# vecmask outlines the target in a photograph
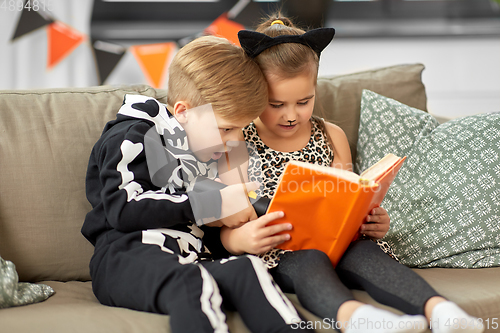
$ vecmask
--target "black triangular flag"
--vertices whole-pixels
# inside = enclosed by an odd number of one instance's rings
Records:
[[[99,84],[103,84],[126,52],[126,48],[122,46],[98,40],[92,40],[92,48],[94,52],[97,68],[98,72]]]
[[[27,0],[25,3],[14,34],[11,41],[44,26],[49,25],[55,21],[43,11],[34,11],[31,5],[29,7],[25,5],[31,0]]]

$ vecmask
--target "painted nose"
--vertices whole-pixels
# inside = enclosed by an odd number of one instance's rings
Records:
[[[290,108],[284,115],[283,113],[283,117],[286,122],[289,122],[290,125],[292,125],[292,123],[296,121],[297,116],[297,112],[292,108]]]

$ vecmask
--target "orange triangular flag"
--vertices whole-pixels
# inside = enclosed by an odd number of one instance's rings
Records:
[[[241,46],[240,45],[237,34],[239,33],[237,32],[246,28],[238,23],[227,18],[227,13],[224,13],[217,18],[210,26],[206,28],[204,32],[207,34],[222,37],[227,39],[237,46]]]
[[[150,85],[155,88],[161,88],[163,83],[165,74],[168,67],[167,65],[169,58],[176,46],[174,42],[165,43],[131,46],[130,50],[132,52],[139,64]]]
[[[78,47],[85,37],[84,35],[72,28],[60,22],[56,21],[48,26],[47,30],[48,42],[48,47],[47,68],[52,68],[64,58],[69,55],[72,51]]]

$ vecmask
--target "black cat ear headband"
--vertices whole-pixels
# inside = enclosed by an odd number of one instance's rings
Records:
[[[240,44],[249,57],[254,58],[267,49],[273,46],[284,43],[297,43],[305,45],[311,48],[319,57],[321,53],[331,41],[333,39],[335,32],[335,28],[318,28],[309,31],[301,35],[281,35],[274,38],[258,32],[247,30],[242,30],[238,32],[238,36]]]

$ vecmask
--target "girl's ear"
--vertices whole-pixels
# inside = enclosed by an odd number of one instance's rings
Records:
[[[187,110],[189,109],[189,103],[188,103],[184,101],[179,101],[174,104],[173,113],[174,116],[179,123],[187,123],[188,119],[188,114]]]

